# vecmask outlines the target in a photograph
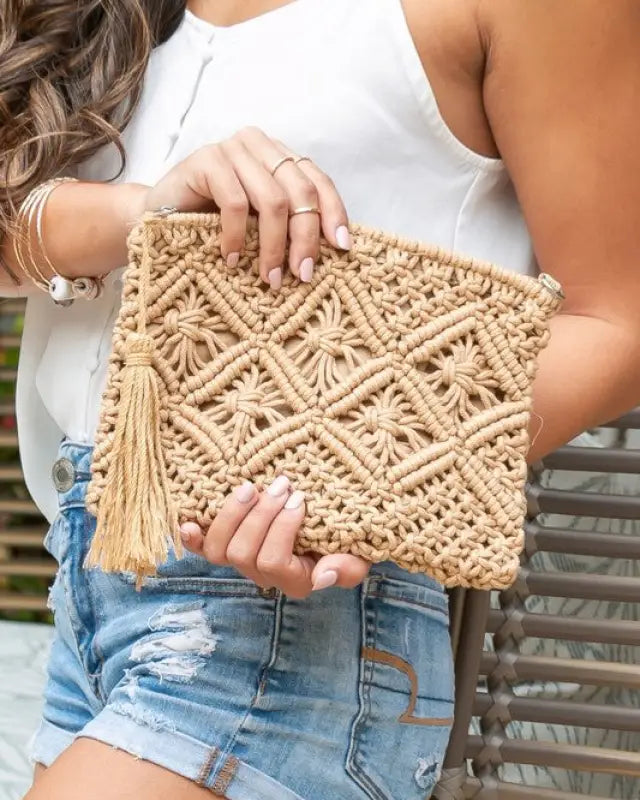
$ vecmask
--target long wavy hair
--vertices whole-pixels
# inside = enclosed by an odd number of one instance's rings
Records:
[[[124,152],[120,142],[120,134],[129,121],[139,99],[145,70],[152,48],[164,41],[175,31],[183,16],[187,0],[11,0],[0,0],[0,240],[10,228],[17,209],[30,190],[41,182],[71,170],[109,142],[118,145],[124,167]]]

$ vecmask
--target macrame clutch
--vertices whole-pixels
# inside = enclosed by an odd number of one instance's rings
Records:
[[[110,571],[132,571],[141,578],[154,573],[173,545],[180,554],[178,523],[193,520],[206,529],[229,492],[248,478],[259,487],[283,473],[306,494],[306,517],[297,542],[297,552],[353,553],[372,561],[391,560],[410,571],[428,573],[448,587],[503,588],[514,582],[523,545],[524,493],[532,381],[539,351],[548,342],[548,321],[562,299],[559,285],[546,275],[537,280],[354,225],[354,246],[347,254],[323,242],[319,264],[310,285],[286,276],[281,291],[271,291],[257,275],[258,238],[255,223],[249,228],[245,252],[237,269],[227,267],[220,253],[218,216],[175,214],[148,216],[129,236],[130,256],[95,450],[88,505],[99,521],[88,563]]]

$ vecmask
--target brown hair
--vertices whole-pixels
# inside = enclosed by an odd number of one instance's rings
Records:
[[[129,121],[139,99],[144,73],[152,48],[167,39],[177,27],[184,13],[186,0],[21,0],[0,0],[0,239],[9,228],[17,207],[33,187],[50,178],[71,170],[106,144],[114,143],[119,147],[124,167],[124,155],[119,135]]]

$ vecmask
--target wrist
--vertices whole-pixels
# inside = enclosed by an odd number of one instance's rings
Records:
[[[133,225],[142,215],[148,187],[133,183],[112,184],[97,182],[80,182],[61,187],[54,192],[45,211],[46,245],[52,261],[59,273],[71,279],[88,276],[93,277],[103,275],[127,263],[127,236]]]
[[[114,210],[119,220],[125,239],[131,228],[140,220],[147,208],[147,199],[150,192],[150,187],[143,184],[131,183],[125,183],[114,186],[115,191],[114,196]]]

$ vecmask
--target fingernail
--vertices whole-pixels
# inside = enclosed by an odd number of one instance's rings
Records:
[[[303,491],[296,490],[290,496],[285,504],[284,509],[295,509],[299,508],[302,504],[304,500],[305,496]]]
[[[183,542],[187,543],[193,536],[201,532],[201,530],[197,523],[191,522],[185,522],[180,527],[180,532]]]
[[[246,503],[250,502],[254,495],[255,490],[253,484],[249,481],[247,481],[235,490],[235,498],[241,503]]]
[[[334,586],[338,579],[338,573],[334,570],[326,570],[318,575],[312,587],[313,591],[318,591]]]
[[[351,236],[347,227],[345,226],[339,226],[336,231],[336,240],[339,247],[345,250],[350,250],[352,246]]]
[[[282,268],[275,268],[268,273],[268,280],[271,288],[276,290],[281,287],[282,279]]]
[[[314,262],[311,257],[307,257],[301,262],[299,270],[299,276],[301,281],[306,282],[310,282],[313,276],[314,266]]]
[[[240,253],[234,252],[228,254],[226,261],[228,267],[233,268],[237,267],[238,263],[239,263]]]
[[[181,539],[184,545],[189,545],[190,542],[192,537],[192,534],[188,531],[181,529],[180,528],[180,533]]]
[[[266,490],[270,496],[277,497],[281,495],[286,491],[289,486],[289,479],[285,476],[280,476],[273,481],[273,482]]]

